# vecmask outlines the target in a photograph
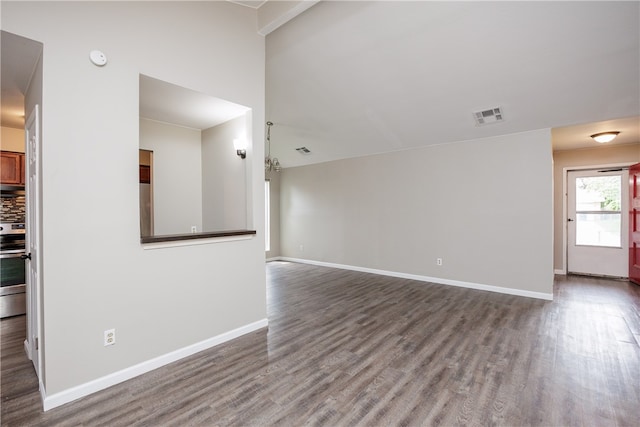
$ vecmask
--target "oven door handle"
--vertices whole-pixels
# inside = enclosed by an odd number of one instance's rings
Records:
[[[29,254],[24,254],[20,256],[21,259],[26,260],[31,260],[31,253],[27,253]]]
[[[0,259],[17,258],[21,258],[26,255],[24,250],[11,250],[7,251],[2,251],[0,254]]]

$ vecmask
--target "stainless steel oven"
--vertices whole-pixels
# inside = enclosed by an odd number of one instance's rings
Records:
[[[25,277],[26,273],[25,266],[26,259],[25,244],[25,223],[0,223],[0,318],[18,315],[26,313],[25,292]]]

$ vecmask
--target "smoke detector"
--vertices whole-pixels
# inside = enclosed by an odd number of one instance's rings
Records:
[[[301,154],[303,155],[307,155],[311,154],[311,151],[306,147],[298,147],[300,148],[296,148],[296,151]]]
[[[477,126],[480,126],[492,123],[504,121],[502,111],[500,107],[493,108],[481,111],[475,112],[473,114]]]

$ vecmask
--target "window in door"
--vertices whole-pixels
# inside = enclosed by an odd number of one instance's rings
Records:
[[[575,199],[576,223],[575,244],[583,246],[621,247],[622,218],[621,205],[621,190],[622,184],[620,175],[612,176],[593,176],[576,178],[576,195]]]

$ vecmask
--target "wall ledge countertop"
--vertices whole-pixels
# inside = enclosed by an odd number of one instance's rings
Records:
[[[144,244],[154,243],[173,242],[195,240],[216,238],[238,236],[247,236],[256,234],[256,230],[225,230],[223,231],[203,232],[197,233],[175,234],[167,235],[147,236],[141,237],[141,243]]]

